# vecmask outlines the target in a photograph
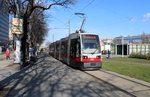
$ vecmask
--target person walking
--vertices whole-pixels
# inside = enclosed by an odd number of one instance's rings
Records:
[[[10,52],[8,48],[5,53],[7,61],[9,58],[10,60]]]
[[[107,57],[109,60],[110,56],[110,51],[108,49],[108,57]]]

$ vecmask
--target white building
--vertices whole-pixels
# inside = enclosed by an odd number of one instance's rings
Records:
[[[113,44],[114,46],[113,41],[112,39],[103,39],[100,41],[104,43],[103,44],[105,45],[101,46],[102,53],[105,54],[106,54],[108,50],[111,51],[112,54],[114,50]],[[101,44],[102,44],[102,43],[101,43]]]
[[[133,53],[137,53],[144,54],[150,53],[150,34],[149,34],[144,33],[140,35],[128,36],[124,37],[122,36],[114,38],[113,41],[115,45],[114,50],[115,54],[119,54],[128,55]]]

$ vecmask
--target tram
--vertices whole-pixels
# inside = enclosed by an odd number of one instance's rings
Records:
[[[68,37],[60,39],[60,40],[50,44],[49,47],[49,51],[50,55],[59,60],[71,66],[79,68],[83,70],[91,70],[100,69],[102,66],[102,57],[100,44],[99,37],[98,35],[91,33],[84,33],[80,31],[76,31],[76,33],[73,33],[68,36]]]

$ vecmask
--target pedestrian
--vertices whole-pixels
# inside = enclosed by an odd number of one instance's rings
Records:
[[[9,58],[10,60],[10,52],[8,48],[5,53],[7,61]]]
[[[108,49],[108,57],[107,57],[109,60],[110,56],[110,51]]]

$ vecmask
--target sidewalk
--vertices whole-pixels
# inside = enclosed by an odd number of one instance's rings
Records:
[[[16,73],[4,80],[0,82],[2,89],[6,89],[5,95],[6,93],[7,97],[136,97],[129,93],[122,90],[116,87],[101,80],[97,80],[91,76],[90,76],[85,73],[80,71],[81,70],[76,70],[71,68],[57,60],[51,57],[40,57],[40,59],[38,60],[36,65],[29,66]]]
[[[6,60],[6,58],[5,53],[1,54],[0,55],[0,69],[1,69],[11,64],[13,64],[13,52],[11,52],[10,56],[10,60]]]
[[[5,60],[0,60],[0,69],[1,69],[8,66],[9,65],[13,64],[13,60],[9,60],[3,59]]]
[[[15,91],[14,95],[16,95],[22,92],[24,94],[33,95],[37,93],[37,95],[36,97],[39,96],[38,93],[47,93],[47,94],[55,92],[50,90],[50,86],[54,88],[51,90],[54,90],[56,87],[55,93],[57,90],[59,81],[61,82],[64,76],[62,72],[64,72],[68,67],[66,69],[62,70],[62,66],[66,67],[66,65],[64,65],[60,62],[56,60],[53,58],[48,57],[47,59],[42,58],[42,55],[36,65],[28,67],[27,67],[24,69],[8,78],[7,77],[6,85],[10,84],[13,86],[11,90],[13,90]],[[124,91],[126,93],[130,93],[138,97],[150,97],[150,83],[139,80],[133,78],[109,71],[107,71],[102,69],[98,71],[84,71],[87,73],[99,79],[98,82],[103,81],[105,82],[102,84],[98,84],[97,86],[103,87],[103,85],[106,87],[104,84],[112,85],[120,89],[120,91]],[[76,79],[82,79],[80,78],[82,77],[78,78],[82,71],[74,70],[66,73],[67,75],[77,71],[78,72],[77,76],[73,79],[70,81],[74,81]],[[114,90],[110,88],[111,89],[105,89],[99,92],[103,93],[105,92],[116,91]],[[68,93],[68,90],[72,90],[72,88],[78,85],[79,86],[81,86],[79,83],[75,85],[74,85],[70,88],[66,89]],[[79,90],[80,90],[79,87],[78,87],[72,91]],[[71,83],[70,85],[66,84],[63,88],[67,86],[69,86],[73,84]],[[87,87],[86,85],[84,89],[82,87],[82,90],[87,89]],[[61,76],[57,77],[59,76],[56,77],[56,75],[61,75],[62,73],[62,78]],[[37,89],[41,89],[41,91],[37,91]],[[65,77],[64,81],[67,82],[66,79]],[[86,82],[88,80],[84,81],[86,80],[82,81],[82,82]],[[54,78],[54,80],[51,80],[51,78]],[[61,84],[62,86],[62,83],[65,85],[63,81]],[[13,96],[16,97],[21,97],[19,96]],[[70,76],[75,76],[74,74]],[[56,79],[56,78],[60,78],[61,79]],[[15,82],[15,86],[14,83],[11,82]],[[119,97],[123,97],[125,96],[121,96]],[[22,84],[18,84],[21,83],[22,81]],[[90,83],[86,84],[89,85],[89,84]],[[66,77],[69,78],[71,77]],[[44,90],[42,89],[45,88]],[[49,97],[51,96],[46,96]],[[74,96],[69,96],[72,97]],[[1,79],[1,75],[0,77]]]
[[[14,60],[13,59],[13,53],[11,53],[10,60],[6,60],[5,58],[5,54],[0,54],[0,81],[6,78],[7,77],[8,77],[13,74],[19,70],[19,65],[17,64],[13,64]]]
[[[5,55],[6,54],[2,53],[0,55],[0,61],[5,59]]]

